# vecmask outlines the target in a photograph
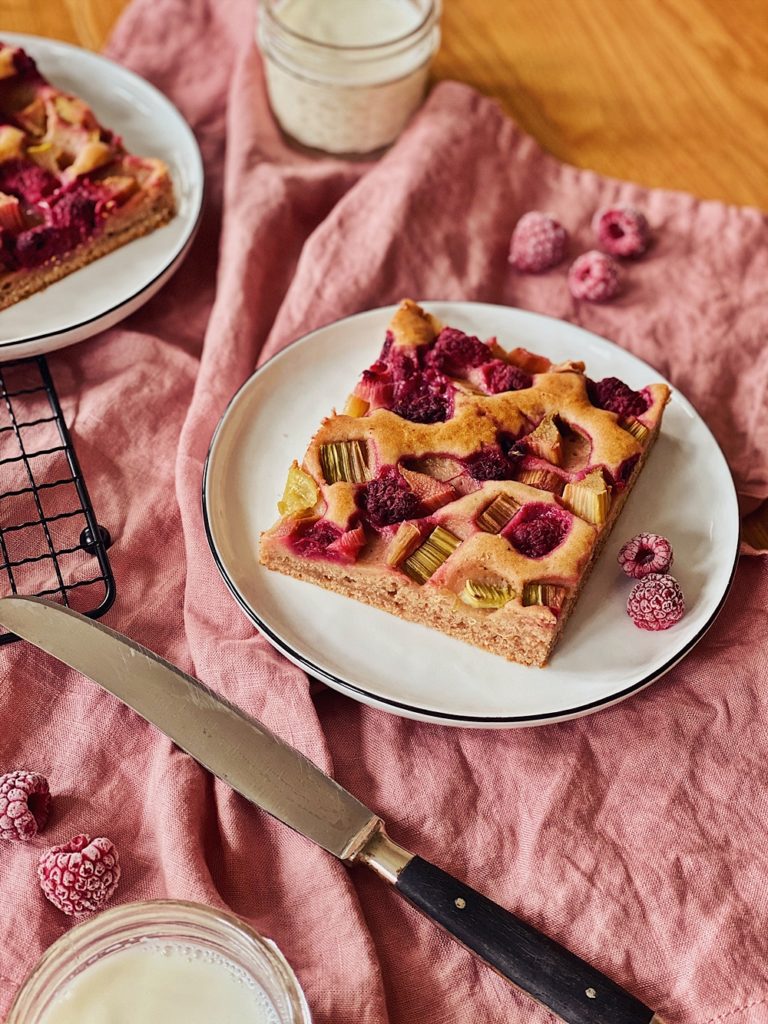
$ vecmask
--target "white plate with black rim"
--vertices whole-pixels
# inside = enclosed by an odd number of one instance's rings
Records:
[[[249,618],[276,648],[315,677],[359,701],[405,717],[456,726],[503,728],[545,724],[580,717],[616,703],[658,679],[691,650],[715,619],[730,588],[738,555],[739,519],[733,479],[718,444],[690,403],[674,388],[659,439],[567,625],[549,665],[543,669],[523,667],[433,631],[307,583],[265,569],[258,561],[259,534],[275,522],[289,464],[303,455],[322,418],[344,402],[359,375],[378,355],[394,306],[365,312],[330,324],[296,341],[260,368],[233,397],[212,438],[203,481],[204,518],[212,552],[226,583]],[[511,308],[477,303],[429,302],[424,305],[444,322],[485,339],[496,335],[505,347],[523,346],[555,360],[583,359],[593,380],[615,375],[637,389],[662,378],[652,367],[608,341],[566,322]],[[679,624],[655,634],[637,629],[624,611],[631,582],[618,568],[616,555],[624,540],[648,530],[669,537],[675,552],[674,572],[684,591],[688,610]]]
[[[167,225],[116,250],[32,296],[0,312],[0,361],[42,354],[86,339],[116,324],[149,300],[178,268],[194,238],[202,209],[204,177],[201,155],[192,130],[175,106],[155,87],[131,71],[102,56],[59,41],[20,34],[0,33],[0,41],[23,48],[35,59],[42,73],[57,87],[82,97],[93,109],[100,122],[122,137],[128,150],[142,156],[160,157],[170,167],[177,203],[177,214]]]

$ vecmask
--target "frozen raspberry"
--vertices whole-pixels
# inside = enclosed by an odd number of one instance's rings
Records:
[[[636,392],[618,378],[610,377],[596,382],[588,380],[587,385],[588,395],[592,404],[599,408],[612,412],[621,417],[642,415],[648,408],[650,403],[647,396],[644,392]]]
[[[668,540],[662,536],[651,533],[642,533],[635,536],[622,547],[618,555],[618,561],[625,574],[636,579],[640,579],[650,574],[667,573],[673,561],[673,554],[671,546]]]
[[[669,628],[683,617],[685,610],[684,598],[679,583],[669,574],[650,573],[633,586],[627,601],[627,612],[637,627],[651,631],[657,631]]]
[[[512,469],[506,457],[500,448],[488,446],[464,460],[469,473],[476,480],[499,480],[510,479],[512,475]]]
[[[618,266],[612,257],[596,250],[591,250],[578,257],[571,266],[568,273],[568,283],[571,293],[575,298],[596,302],[601,302],[609,299],[617,293],[620,283]]]
[[[80,916],[97,910],[112,897],[117,887],[121,872],[116,848],[109,839],[102,837],[91,840],[88,835],[77,835],[66,844],[49,849],[39,858],[37,871],[40,884],[47,899],[67,916]]]
[[[495,358],[490,362],[482,366],[471,375],[472,382],[483,388],[488,394],[497,394],[509,391],[523,390],[532,386],[532,377],[520,368]]]
[[[538,273],[553,267],[564,258],[567,244],[567,232],[558,221],[548,214],[537,211],[530,211],[522,216],[516,225],[512,235],[509,257],[509,262],[519,271]]]
[[[55,176],[40,166],[16,159],[12,159],[0,163],[0,191],[15,196],[28,204],[35,204],[53,192],[58,187],[58,181]]]
[[[564,540],[572,525],[572,515],[557,506],[539,502],[533,502],[524,506],[514,518],[510,526],[504,530],[504,534],[520,553],[530,558],[539,558],[549,553]]]
[[[457,329],[448,327],[441,331],[429,352],[427,357],[430,364],[442,372],[454,376],[460,376],[470,369],[491,361],[494,357],[487,344],[476,337],[468,335]]]
[[[0,839],[26,841],[32,839],[45,825],[48,819],[51,801],[48,780],[40,774],[20,770],[16,770],[0,777]]]
[[[420,502],[416,494],[411,490],[403,477],[396,471],[389,470],[384,472],[376,479],[370,482],[361,490],[358,500],[362,511],[372,525],[379,528],[415,518],[419,511]]]
[[[419,423],[432,423],[444,421],[450,417],[453,409],[452,388],[441,374],[434,370],[430,369],[406,379],[396,381],[392,411],[404,418]]]
[[[294,550],[303,557],[316,557],[325,555],[329,546],[339,539],[344,531],[336,525],[325,520],[318,520],[312,523],[300,523],[292,539]]]
[[[597,212],[591,225],[597,236],[599,247],[605,252],[615,256],[638,256],[645,252],[649,242],[650,232],[647,220],[641,212],[630,206],[606,208]]]

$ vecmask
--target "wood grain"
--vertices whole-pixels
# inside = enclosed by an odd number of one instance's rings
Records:
[[[768,208],[768,23],[766,0],[513,0],[444,0],[443,45],[434,65],[437,77],[461,79],[497,98],[518,123],[559,159],[648,185],[683,189],[705,197]],[[26,32],[60,38],[99,50],[127,0],[0,0],[0,30]]]
[[[703,197],[768,208],[768,20],[765,0],[444,0],[443,44],[435,62],[436,77],[461,79],[499,100],[509,114],[554,155],[575,165],[652,186],[682,189]],[[101,49],[127,0],[0,0],[0,31],[26,32],[63,39],[91,49]],[[748,531],[768,523],[767,514],[746,523]]]

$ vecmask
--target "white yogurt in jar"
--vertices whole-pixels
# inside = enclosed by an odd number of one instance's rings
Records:
[[[138,942],[102,958],[74,977],[43,1012],[38,1024],[215,1024],[280,1024],[281,1019],[268,996],[243,969],[222,955],[211,950],[183,943],[160,943],[154,940]]]
[[[277,18],[289,29],[314,41],[334,46],[365,47],[391,42],[414,31],[418,27],[421,17],[418,8],[407,0],[328,0],[283,0],[276,9]]]
[[[422,100],[426,86],[429,62],[439,42],[438,0],[262,0],[258,38],[264,56],[267,85],[272,109],[284,132],[305,145],[335,153],[366,153],[392,143]]]

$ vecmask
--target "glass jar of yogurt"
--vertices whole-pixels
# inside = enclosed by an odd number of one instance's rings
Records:
[[[424,97],[430,61],[439,45],[439,0],[261,0],[256,37],[263,55],[267,86],[272,110],[285,133],[302,144],[336,154],[365,154],[386,146],[395,140]]]
[[[235,916],[197,904],[178,901],[150,901],[123,905],[83,922],[57,940],[47,951],[15,997],[7,1024],[137,1024],[311,1024],[310,1012],[295,975],[275,944],[261,937]]]

